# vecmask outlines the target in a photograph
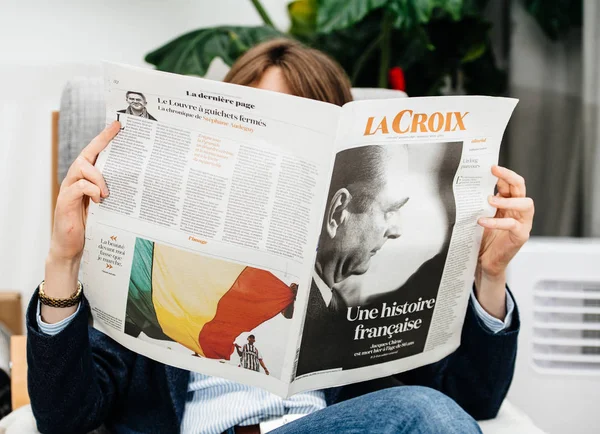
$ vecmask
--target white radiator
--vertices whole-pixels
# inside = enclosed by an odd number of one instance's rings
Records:
[[[521,329],[515,376],[509,395],[510,400],[531,417],[538,426],[551,434],[600,434],[600,239],[542,238],[532,238],[511,263],[508,273],[508,283],[516,298],[521,314]]]

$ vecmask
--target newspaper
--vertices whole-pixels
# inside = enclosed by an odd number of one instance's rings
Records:
[[[486,201],[496,182],[489,169],[497,162],[501,138],[517,100],[486,97],[447,97],[405,98],[351,102],[342,107],[270,91],[113,64],[105,64],[107,124],[118,118],[123,128],[95,163],[105,178],[111,194],[99,204],[90,203],[81,276],[92,311],[94,327],[135,352],[170,365],[263,388],[281,396],[381,377],[435,362],[457,349],[471,289],[482,232],[475,220],[495,213]]]

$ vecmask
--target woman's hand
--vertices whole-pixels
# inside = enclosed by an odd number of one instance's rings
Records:
[[[101,199],[107,197],[109,193],[104,179],[100,172],[94,165],[98,155],[116,135],[120,129],[120,123],[115,121],[90,142],[73,163],[61,185],[55,209],[54,224],[49,254],[46,260],[45,283],[44,292],[49,296],[57,298],[67,298],[75,292],[77,283],[77,276],[84,245],[85,225],[89,200],[99,203]],[[41,314],[46,322],[57,322],[73,313],[76,308],[53,308],[43,305]]]
[[[70,167],[66,176],[61,185],[55,209],[54,227],[51,241],[50,256],[56,259],[70,261],[77,260],[81,257],[84,241],[85,224],[89,199],[99,204],[101,198],[107,197],[109,193],[104,179],[100,172],[94,165],[98,155],[103,150],[119,131],[119,122],[113,122],[86,146]]]
[[[526,189],[523,177],[508,169],[495,165],[492,169],[492,174],[498,177],[497,188],[497,195],[488,197],[489,203],[497,209],[495,216],[491,218],[482,218],[477,222],[485,228],[480,249],[475,279],[476,293],[478,300],[484,309],[493,316],[503,319],[506,314],[505,286],[506,282],[505,272],[508,264],[528,239],[531,231],[534,213],[534,204],[531,198],[526,197]]]

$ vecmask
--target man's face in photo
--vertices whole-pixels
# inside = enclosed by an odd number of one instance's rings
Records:
[[[127,103],[136,111],[140,111],[144,109],[146,105],[146,101],[142,95],[134,93],[130,93],[126,98]]]
[[[358,275],[366,273],[370,267],[371,259],[383,246],[387,240],[399,238],[402,234],[402,207],[407,203],[408,199],[401,177],[390,173],[382,185],[375,187],[366,183],[356,186],[354,200],[358,199],[355,195],[362,194],[362,206],[358,207],[354,206],[350,203],[344,224],[340,225],[336,237],[340,237],[339,247],[342,258],[342,275],[346,278],[352,275]]]
[[[248,337],[248,339],[247,339],[249,344],[253,345],[255,342],[255,338],[253,337]]]

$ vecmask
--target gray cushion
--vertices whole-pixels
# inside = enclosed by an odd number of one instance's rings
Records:
[[[60,183],[63,180],[71,164],[83,148],[104,128],[106,116],[105,108],[103,79],[99,77],[81,77],[75,78],[68,82],[62,94],[60,107],[59,126],[58,177]]]

